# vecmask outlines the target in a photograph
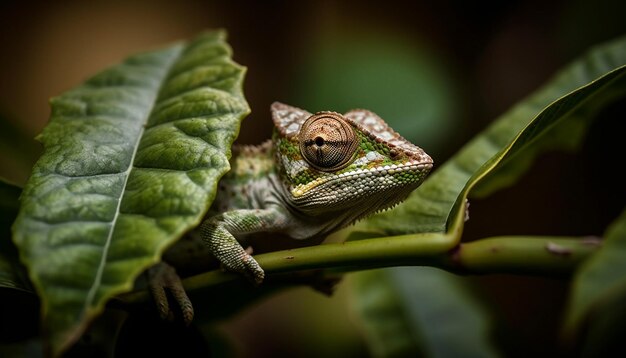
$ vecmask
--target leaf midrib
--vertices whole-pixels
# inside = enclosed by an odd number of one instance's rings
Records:
[[[175,49],[177,52],[168,63],[164,66],[167,70],[163,71],[163,75],[157,87],[152,91],[153,95],[152,105],[144,116],[143,122],[134,145],[133,152],[127,168],[122,174],[125,176],[124,183],[120,191],[114,216],[111,223],[106,241],[105,241],[101,258],[93,284],[90,288],[86,296],[84,310],[86,313],[93,304],[97,291],[100,286],[108,257],[108,253],[112,240],[117,221],[120,215],[121,204],[124,196],[131,171],[135,168],[134,163],[142,138],[145,132],[148,121],[156,103],[159,99],[158,95],[167,79],[173,64],[179,59],[182,52],[182,46]]]

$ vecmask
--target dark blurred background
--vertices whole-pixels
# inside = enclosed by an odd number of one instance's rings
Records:
[[[44,128],[49,116],[48,99],[81,83],[86,78],[136,52],[156,48],[180,39],[187,39],[206,28],[227,28],[235,60],[248,68],[244,91],[253,113],[244,121],[239,142],[255,144],[270,136],[269,104],[277,100],[313,111],[367,108],[379,114],[404,136],[426,149],[440,164],[501,113],[549,79],[554,72],[593,45],[626,33],[626,2],[618,0],[580,1],[511,1],[488,4],[448,0],[434,2],[388,1],[322,1],[100,1],[30,2],[6,1],[0,2],[0,175],[22,185],[41,149],[32,138]],[[610,118],[623,117],[626,105],[617,103],[606,110],[580,155],[549,155],[539,161],[518,187],[472,203],[472,220],[467,224],[466,239],[502,234],[543,234],[598,235],[623,207],[624,194],[601,190],[603,186],[617,188],[621,180],[610,154],[617,149],[619,127]],[[268,355],[282,353],[341,356],[359,355],[365,353],[358,330],[350,321],[346,285],[340,285],[336,296],[331,300],[305,289],[287,291],[222,325],[244,353],[253,349]],[[500,326],[517,339],[520,355],[550,353],[555,349],[556,328],[568,281],[497,276],[473,278],[502,317]],[[613,181],[607,182],[581,172],[580,161],[588,161]]]

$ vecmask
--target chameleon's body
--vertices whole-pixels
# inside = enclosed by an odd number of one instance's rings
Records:
[[[315,114],[279,103],[274,103],[271,108],[275,129],[272,140],[258,146],[234,147],[230,171],[220,180],[217,195],[205,220],[199,228],[201,237],[213,255],[229,270],[239,272],[255,283],[263,282],[264,272],[248,252],[237,241],[250,234],[264,233],[270,241],[273,233],[286,235],[295,239],[310,239],[323,237],[364,217],[397,204],[419,185],[432,167],[432,159],[420,148],[407,141],[386,125],[377,115],[365,110],[354,110],[342,115],[332,112],[320,112]]]
[[[228,269],[240,272],[259,284],[264,279],[263,271],[238,243],[237,238],[243,235],[260,232],[280,232],[296,239],[307,239],[327,235],[367,215],[394,205],[405,198],[421,181],[432,167],[432,160],[424,151],[405,140],[393,131],[378,117],[371,112],[360,110],[349,112],[344,116],[331,112],[321,112],[315,115],[294,107],[276,103],[272,107],[272,114],[276,129],[272,141],[257,147],[244,147],[234,151],[231,171],[220,181],[218,193],[212,209],[218,214],[210,216],[201,226],[201,233],[210,250]]]

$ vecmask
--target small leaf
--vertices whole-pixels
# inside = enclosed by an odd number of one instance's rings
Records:
[[[137,55],[96,75],[80,86],[52,100],[51,121],[40,136],[45,151],[35,166],[23,193],[21,210],[14,226],[14,239],[42,301],[44,328],[50,338],[53,353],[58,354],[79,337],[88,323],[101,312],[106,301],[114,295],[130,290],[137,275],[160,259],[163,250],[189,229],[198,224],[215,196],[218,179],[229,169],[230,147],[238,133],[240,121],[250,111],[241,91],[245,69],[231,61],[223,31],[205,33],[189,43],[180,43],[165,49]]]
[[[438,269],[423,267],[416,268],[406,267],[384,269],[368,271],[354,274],[351,278],[355,292],[354,298],[357,310],[362,320],[370,349],[374,356],[393,357],[422,355],[432,357],[493,357],[497,355],[489,338],[491,323],[483,308],[478,305],[461,278]]]
[[[566,316],[565,327],[566,333],[573,335],[586,318],[591,318],[596,314],[604,312],[611,312],[612,308],[611,302],[623,301],[626,297],[626,210],[607,229],[603,245],[600,250],[582,265],[575,275]]]
[[[21,188],[4,180],[5,179],[0,178],[0,229],[3,233],[10,233],[10,227],[17,214],[19,206],[19,202],[18,200],[22,190]]]
[[[1,179],[0,180],[0,288],[16,289],[28,292],[32,292],[26,276],[26,269],[20,264],[17,251],[11,240],[11,225],[17,215],[19,204],[18,200],[22,189]]]

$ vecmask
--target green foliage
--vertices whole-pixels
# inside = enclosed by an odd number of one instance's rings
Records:
[[[466,145],[452,158],[441,166],[398,208],[372,217],[358,229],[393,235],[421,232],[448,232],[457,228],[449,228],[465,209],[464,202],[469,192],[476,188],[482,196],[514,183],[515,179],[532,163],[532,159],[543,150],[565,147],[571,148],[580,138],[581,126],[594,118],[593,114],[617,95],[622,95],[626,89],[626,37],[599,48],[564,69],[554,79],[503,115]],[[564,138],[558,141],[549,139]]]
[[[381,235],[398,235],[420,232],[446,232],[452,242],[459,242],[467,194],[485,196],[514,182],[531,165],[534,158],[543,151],[558,149],[575,150],[598,110],[626,92],[626,37],[594,50],[565,69],[546,85],[506,113],[463,148],[437,171],[402,204],[394,210],[377,215],[353,229],[352,238],[373,235],[366,232],[375,232]],[[357,296],[361,301],[361,309],[365,327],[374,337],[368,341],[373,351],[385,356],[419,347],[429,347],[448,336],[422,334],[432,329],[425,321],[435,308],[428,307],[414,317],[409,313],[431,302],[441,303],[452,299],[435,289],[423,288],[415,302],[408,301],[405,288],[415,286],[416,276],[398,283],[396,268],[368,273],[357,273]],[[480,272],[532,272],[534,265],[545,268],[551,266],[559,272],[555,264],[565,258],[579,262],[587,255],[577,256],[585,246],[594,246],[581,240],[525,238],[484,239],[466,245],[457,253],[456,265]],[[580,323],[581,316],[586,315],[593,309],[598,310],[601,303],[613,302],[612,308],[624,295],[626,268],[621,262],[626,262],[620,239],[624,237],[622,217],[607,235],[607,245],[582,268],[575,283],[568,323],[570,329]],[[381,301],[371,308],[367,306],[368,295],[376,295]],[[484,312],[468,306],[464,312],[474,311],[479,318]],[[454,341],[465,347],[473,347],[457,337]],[[458,305],[470,305],[471,299],[460,299]],[[460,315],[456,322],[461,325],[465,322]],[[449,281],[442,280],[441,285],[454,285]],[[481,342],[481,337],[474,337],[473,343]],[[414,240],[427,239],[416,234]],[[466,338],[468,330],[460,337]],[[487,356],[484,351],[477,356]],[[428,354],[436,357],[436,351]]]
[[[593,315],[604,314],[619,306],[619,302],[626,298],[626,212],[623,212],[619,218],[614,221],[605,234],[602,248],[579,268],[575,276],[565,324],[565,330],[568,335],[573,336],[582,325],[584,319],[593,320]]]
[[[39,137],[44,146],[44,153],[35,166],[22,196],[20,212],[14,226],[14,239],[43,304],[44,328],[49,335],[53,353],[59,353],[79,337],[89,322],[102,311],[106,301],[114,295],[130,290],[137,275],[158,261],[164,249],[190,228],[198,224],[215,196],[217,181],[229,168],[230,147],[238,133],[240,120],[250,111],[241,91],[244,68],[232,62],[223,31],[203,34],[189,43],[181,43],[165,49],[134,56],[88,80],[82,85],[52,100],[51,121]]]

